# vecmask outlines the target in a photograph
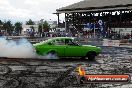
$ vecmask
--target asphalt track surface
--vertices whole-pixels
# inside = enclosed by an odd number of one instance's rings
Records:
[[[35,59],[29,58],[25,59],[19,58],[7,58],[1,57],[0,60],[0,88],[132,88],[132,82],[128,83],[113,84],[107,83],[98,83],[94,84],[94,83],[79,85],[81,84],[78,84],[76,77],[74,73],[76,68],[81,65],[86,67],[88,73],[91,74],[130,74],[132,77],[132,50],[131,48],[107,47],[102,47],[102,53],[93,61],[76,59],[71,58],[67,59],[68,58],[62,59],[54,59],[50,60],[46,59]]]

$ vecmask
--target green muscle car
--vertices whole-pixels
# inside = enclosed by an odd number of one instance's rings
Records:
[[[99,47],[88,45],[82,45],[78,44],[75,40],[75,38],[71,37],[54,37],[56,38],[52,38],[42,42],[34,44],[35,50],[37,54],[42,55],[49,55],[47,54],[57,55],[59,57],[82,57],[84,59],[89,58],[87,59],[91,60],[95,59],[95,55],[96,56],[101,52],[101,48]]]

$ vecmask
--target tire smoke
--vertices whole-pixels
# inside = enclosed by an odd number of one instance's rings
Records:
[[[27,42],[29,41],[25,39],[21,39],[17,41],[10,40],[6,40],[6,37],[1,37],[0,40],[0,57],[6,57],[10,58],[8,57],[13,58],[35,58],[36,56],[35,51],[34,53],[34,49],[31,43],[29,42]]]
[[[33,46],[27,39],[20,39],[17,41],[11,40],[7,40],[7,38],[5,37],[0,37],[0,57],[15,58],[34,58],[49,59],[57,59],[55,58],[59,59],[55,56],[51,55],[41,56],[37,55]]]

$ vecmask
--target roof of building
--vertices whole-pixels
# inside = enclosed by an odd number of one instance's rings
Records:
[[[77,3],[75,3],[71,5],[64,7],[63,7],[59,9],[57,9],[57,12],[60,13],[76,12],[80,12],[81,11],[86,12],[91,11],[95,11],[108,10],[106,9],[111,10],[117,9],[115,10],[117,10],[132,9],[132,0],[83,0],[85,1],[81,1]]]

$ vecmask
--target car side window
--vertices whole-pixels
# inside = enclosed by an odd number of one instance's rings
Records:
[[[53,44],[56,45],[65,45],[65,41],[63,40],[62,40],[56,39],[58,40],[54,40]]]
[[[70,39],[66,39],[65,42],[66,45],[74,46],[78,46],[79,45],[75,43]]]
[[[73,45],[73,43],[70,39],[66,39],[65,41],[66,45]]]

